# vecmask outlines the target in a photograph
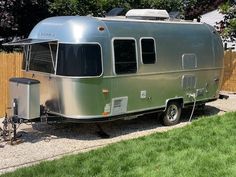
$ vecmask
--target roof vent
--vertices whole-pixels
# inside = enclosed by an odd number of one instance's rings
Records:
[[[156,9],[131,9],[133,10],[129,10],[126,14],[126,18],[133,19],[150,20],[165,20],[170,18],[170,17],[167,11],[166,10]]]

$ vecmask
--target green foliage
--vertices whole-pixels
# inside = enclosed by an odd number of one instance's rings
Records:
[[[1,37],[20,36],[24,35],[27,36],[34,25],[44,18],[49,16],[48,10],[48,1],[46,0],[19,0],[21,1],[13,0],[0,0],[0,11],[1,23],[0,28],[1,34],[0,32]]]
[[[229,9],[230,9],[231,5],[229,1],[227,1],[227,2],[220,5],[219,8],[221,12],[221,13],[225,14],[228,13]]]
[[[54,15],[79,15],[84,16],[89,15],[98,16],[102,14],[102,1],[92,0],[88,1],[84,0],[54,0],[51,4],[50,2],[49,11]]]
[[[229,25],[231,29],[232,29],[236,30],[236,18],[233,18],[232,20],[231,18],[229,22],[231,24]]]
[[[228,1],[220,6],[220,8],[219,8],[221,13],[225,14],[224,21],[221,21],[220,30],[222,37],[223,35],[224,40],[229,41],[235,41],[236,39],[236,5],[234,3],[230,3],[230,1]]]
[[[78,0],[54,0],[50,5],[49,9],[51,13],[55,14],[56,15],[86,15],[91,14],[94,16],[100,16],[104,15],[104,13],[116,7],[121,7],[127,10],[135,8],[148,8],[165,9],[168,11],[176,10],[177,11],[182,11],[183,9],[183,4],[182,0],[101,0],[97,1],[93,0],[92,1]]]
[[[150,177],[154,176],[171,177],[175,176],[184,177],[209,177],[236,176],[236,120],[235,122],[236,113],[228,113],[223,116],[206,117],[194,122],[190,125],[182,128],[163,133],[157,133],[150,136],[140,138],[133,140],[125,141],[111,145],[107,147],[77,155],[67,156],[59,160],[44,162],[38,165],[31,167],[20,169],[14,172],[3,175],[5,177],[50,176],[50,177],[57,176],[78,176],[89,177],[93,176],[102,177],[111,176]]]
[[[49,12],[56,15],[77,15],[79,12],[77,8],[78,5],[78,1],[76,0],[54,0],[53,2],[49,4]]]
[[[126,10],[138,8],[142,9],[142,8],[161,9],[165,9],[168,11],[177,10],[182,11],[182,7],[183,5],[182,0],[127,0],[129,1],[121,0],[108,0],[104,2],[103,3],[103,9],[106,11],[108,11],[116,7],[122,7],[126,9]]]
[[[176,11],[181,11],[182,9],[183,4],[182,1],[178,0],[161,0],[157,1],[155,0],[151,0],[149,1],[151,8],[161,9],[165,9],[170,12],[171,11],[175,10]]]
[[[202,14],[206,13],[213,10],[218,9],[216,8],[226,0],[187,0],[185,4],[184,13],[185,11],[185,18],[191,20],[195,18],[200,18]]]
[[[17,39],[22,38],[26,38],[29,34],[33,27],[40,21],[45,18],[50,16],[49,12],[48,11],[48,0],[0,0],[0,47],[0,51],[18,51],[19,49],[20,48],[10,47],[4,48],[1,44],[2,43],[6,42],[11,41],[15,38]]]

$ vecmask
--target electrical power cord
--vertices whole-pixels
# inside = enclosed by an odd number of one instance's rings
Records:
[[[197,98],[196,93],[192,93],[194,94],[188,94],[189,97],[192,98],[194,102],[193,106],[189,120],[189,122],[191,122],[193,115],[196,105],[196,100],[197,102],[196,98],[196,96]]]

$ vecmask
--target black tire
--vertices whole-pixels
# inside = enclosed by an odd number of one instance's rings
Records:
[[[163,120],[163,124],[167,126],[175,125],[179,123],[180,118],[182,109],[179,103],[177,102],[171,102],[169,103],[168,103],[167,107],[164,113]]]

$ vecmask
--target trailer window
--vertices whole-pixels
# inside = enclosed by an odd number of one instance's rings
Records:
[[[115,66],[115,70],[116,74],[126,74],[135,73],[137,72],[137,68],[136,53],[135,40],[125,39],[119,40],[121,39],[117,39],[113,41],[114,49],[114,54]]]
[[[156,61],[156,55],[155,48],[155,44],[153,39],[149,38],[150,39],[141,39],[141,50],[142,54],[141,52],[142,60],[143,64],[154,64]]]
[[[29,70],[30,70],[49,73],[54,73],[54,65],[56,56],[57,46],[55,43],[40,43],[38,44],[34,44],[29,47],[30,49],[30,53]]]
[[[101,49],[99,45],[97,44],[60,44],[59,47],[58,58],[57,73],[58,75],[69,76],[99,76],[102,74],[101,53]]]

